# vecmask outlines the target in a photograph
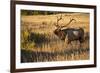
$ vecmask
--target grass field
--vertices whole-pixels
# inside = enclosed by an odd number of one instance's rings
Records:
[[[65,61],[80,60],[84,60],[89,59],[89,29],[90,31],[89,24],[90,24],[89,22],[90,18],[89,20],[89,15],[88,13],[58,13],[60,14],[43,15],[22,15],[21,18],[21,62],[37,62],[60,61]],[[64,41],[60,40],[53,32],[56,28],[55,28],[54,24],[56,24],[56,22],[57,16],[61,15],[62,14],[63,18],[59,23],[60,26],[66,25],[70,20],[72,18],[73,18],[77,21],[75,22],[73,22],[68,26],[63,29],[68,28],[76,28],[76,29],[81,27],[82,28],[83,28],[85,32],[84,39],[85,39],[83,43],[79,44],[81,43],[78,41],[73,41],[69,44],[68,44]]]

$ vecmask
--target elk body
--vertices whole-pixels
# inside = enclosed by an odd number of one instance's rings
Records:
[[[58,20],[59,22],[62,18],[62,16],[58,19],[57,17],[57,25],[54,25],[58,28],[54,30],[54,34],[58,36],[61,40],[63,40],[67,39],[67,42],[68,44],[72,42],[70,41],[79,41],[81,44],[84,40],[84,29],[82,28],[74,29],[76,28],[70,28],[62,29],[63,27],[67,27],[65,26],[59,26],[58,24]],[[71,19],[69,23],[66,25],[68,25],[74,20],[76,19]]]
[[[68,44],[72,42],[70,41],[75,41],[76,40],[77,41],[78,40],[81,44],[84,40],[84,30],[81,28],[77,29],[71,28],[67,28],[69,29],[62,29],[64,30],[57,29],[53,32],[62,40],[65,40],[67,37],[68,41],[67,39]]]

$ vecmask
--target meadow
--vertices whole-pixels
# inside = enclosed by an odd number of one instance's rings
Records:
[[[89,44],[89,29],[90,31],[89,24],[89,14],[87,13],[56,13],[58,14],[42,15],[21,15],[21,62],[41,62],[62,61],[66,61],[83,60],[88,60],[89,58],[89,49],[90,51]],[[84,37],[84,41],[85,42],[81,43],[78,41],[73,41],[69,44],[68,44],[64,41],[59,39],[54,33],[54,30],[57,28],[53,25],[57,23],[57,16],[60,16],[61,14],[63,18],[62,19],[59,23],[60,26],[66,25],[69,22],[71,18],[73,18],[77,21],[74,21],[69,25],[66,27],[63,28],[65,29],[69,28],[73,28],[77,29],[81,27],[82,28],[83,28],[85,33]]]

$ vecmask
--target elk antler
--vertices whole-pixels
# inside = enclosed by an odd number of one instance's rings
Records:
[[[57,15],[57,23],[53,24],[59,29],[60,29],[64,27],[66,27],[73,21],[77,21],[74,19],[70,19],[70,20],[67,24],[63,26],[59,26],[58,23],[62,18],[62,16],[61,14],[59,18]]]
[[[58,22],[62,19],[62,15],[61,14],[59,18],[57,15],[57,22],[58,23],[54,24],[57,28],[60,28],[59,24],[58,26],[59,23]]]
[[[62,19],[62,14],[59,18],[57,15],[57,24],[58,26],[58,22]]]
[[[69,22],[68,24],[67,22],[67,27],[73,20],[76,21],[75,19],[71,19]]]
[[[66,27],[73,21],[77,21],[74,19],[70,19],[70,21],[66,24],[68,25],[62,26],[61,27],[61,28]]]

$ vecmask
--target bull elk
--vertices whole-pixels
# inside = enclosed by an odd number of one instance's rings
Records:
[[[61,28],[66,27],[73,21],[75,21],[75,19],[71,19],[67,24],[68,25],[62,26],[58,25],[58,22],[62,19],[62,15],[58,18],[57,16],[57,24],[53,24],[57,27],[56,28],[54,31],[54,34],[58,36],[61,40],[65,40],[67,37],[67,42],[68,44],[72,42],[70,41],[79,41],[81,44],[84,40],[84,29],[82,28],[76,28],[78,29],[74,28],[69,28],[63,29]]]

